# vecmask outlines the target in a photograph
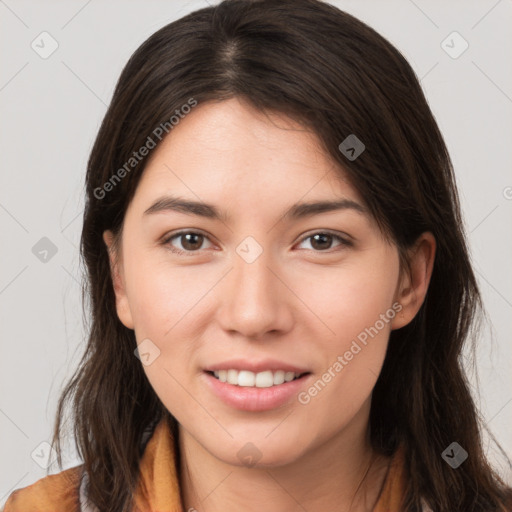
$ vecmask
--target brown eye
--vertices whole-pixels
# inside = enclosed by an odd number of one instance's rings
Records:
[[[333,240],[333,236],[328,234],[324,234],[320,233],[312,236],[311,239],[311,243],[312,247],[316,249],[321,250],[329,249],[332,244]]]
[[[203,235],[195,233],[189,233],[187,234],[180,234],[180,238],[182,245],[185,250],[195,250],[201,247],[203,239],[204,239]]]
[[[307,240],[311,240],[310,245],[312,249],[316,252],[320,252],[328,250],[332,248],[333,241],[338,241],[338,247],[351,246],[352,244],[350,241],[338,235],[327,232],[317,232],[302,239],[301,243]]]
[[[201,233],[190,231],[182,231],[174,234],[165,239],[163,243],[170,248],[171,251],[180,254],[194,253],[204,248],[203,244],[207,237]]]

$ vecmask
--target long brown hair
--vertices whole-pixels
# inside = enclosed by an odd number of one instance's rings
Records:
[[[482,449],[481,426],[462,363],[462,350],[483,305],[470,263],[452,165],[447,149],[414,71],[396,48],[366,24],[330,5],[317,0],[226,0],[218,5],[198,10],[158,30],[137,49],[123,70],[89,157],[86,179],[86,202],[80,251],[88,273],[83,297],[89,308],[90,330],[85,352],[76,373],[65,388],[59,402],[53,439],[60,458],[64,407],[71,401],[76,445],[89,476],[88,497],[100,510],[129,511],[141,455],[140,442],[145,427],[169,414],[150,385],[134,352],[136,341],[133,331],[124,327],[117,316],[107,250],[101,235],[107,228],[119,235],[125,212],[143,172],[147,156],[123,174],[117,171],[145,144],[158,126],[169,126],[169,119],[193,98],[198,104],[241,96],[261,111],[276,111],[290,116],[318,135],[327,154],[343,166],[384,233],[403,255],[423,231],[431,231],[437,240],[437,252],[428,294],[416,318],[408,325],[391,333],[387,355],[373,394],[370,421],[371,441],[376,452],[391,456],[403,443],[408,481],[403,511],[420,511],[421,498],[436,512],[505,510],[506,497],[511,493],[487,461]],[[351,162],[337,148],[349,134],[355,134],[367,147],[362,155]],[[469,453],[469,458],[454,471],[440,455],[455,440]]]

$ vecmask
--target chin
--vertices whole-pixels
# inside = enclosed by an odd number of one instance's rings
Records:
[[[227,464],[234,466],[252,468],[270,468],[281,467],[294,462],[302,456],[304,452],[304,440],[301,443],[278,437],[272,440],[265,438],[265,434],[260,437],[263,441],[250,441],[248,436],[243,436],[248,441],[234,441],[225,447],[213,446],[211,448],[206,445],[212,455]]]

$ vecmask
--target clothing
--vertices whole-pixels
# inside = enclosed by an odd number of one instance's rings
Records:
[[[141,459],[139,477],[134,495],[134,505],[133,512],[183,512],[180,496],[174,442],[167,418],[163,418],[143,439],[145,446]],[[84,491],[87,475],[83,470],[83,464],[63,471],[57,474],[44,477],[31,485],[14,491],[9,497],[5,505],[4,512],[97,512],[96,508],[87,503]],[[404,462],[402,450],[398,450],[392,460],[379,497],[373,512],[393,512],[398,511],[405,487]]]

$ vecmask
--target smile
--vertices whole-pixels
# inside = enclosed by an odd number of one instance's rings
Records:
[[[295,397],[306,387],[313,376],[310,372],[303,373],[289,372],[282,370],[271,371],[267,370],[256,372],[244,370],[229,369],[231,370],[208,370],[203,372],[204,382],[211,393],[231,408],[253,412],[261,412],[275,409],[290,403],[296,403]]]
[[[249,387],[266,388],[280,385],[286,382],[290,382],[301,377],[304,373],[289,372],[282,370],[273,371],[269,370],[256,373],[248,370],[242,370],[230,369],[228,370],[221,370],[210,372],[209,373],[214,375],[219,381],[242,387]]]

